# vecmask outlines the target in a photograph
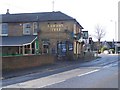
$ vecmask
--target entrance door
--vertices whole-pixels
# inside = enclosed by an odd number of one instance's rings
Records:
[[[49,52],[49,45],[43,45],[43,52],[44,54],[48,54]]]

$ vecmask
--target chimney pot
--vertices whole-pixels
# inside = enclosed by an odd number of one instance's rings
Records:
[[[5,14],[10,14],[9,11],[9,9],[7,9],[7,13]]]

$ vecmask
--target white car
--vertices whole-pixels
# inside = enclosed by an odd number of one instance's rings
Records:
[[[109,54],[109,52],[110,51],[106,50],[102,53],[107,54]]]

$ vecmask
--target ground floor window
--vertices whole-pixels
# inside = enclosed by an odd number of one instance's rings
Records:
[[[71,43],[70,42],[68,48],[69,46],[69,51],[72,51],[73,49],[73,44]]]
[[[67,52],[74,50],[73,49],[73,44],[67,41],[68,42],[64,41],[62,42],[57,42],[57,54],[60,55],[65,56]]]
[[[49,52],[50,47],[50,43],[49,39],[43,39],[42,42],[42,53],[44,54],[48,54]]]

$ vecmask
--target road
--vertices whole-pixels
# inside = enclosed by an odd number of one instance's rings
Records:
[[[76,68],[74,68],[69,70],[65,70],[61,72],[58,72],[58,70],[55,71],[59,73],[57,73],[42,77],[39,77],[40,74],[38,73],[30,75],[17,77],[9,79],[3,81],[3,87],[1,88],[118,88],[118,72],[119,60],[118,55],[100,55],[102,58],[97,59],[90,62],[82,63],[84,64],[76,64]],[[9,83],[8,85],[4,83]],[[36,77],[38,78],[35,78]],[[16,83],[13,83],[14,82]]]

